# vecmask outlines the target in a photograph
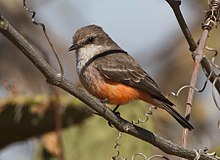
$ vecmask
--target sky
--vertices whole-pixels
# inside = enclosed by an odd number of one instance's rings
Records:
[[[68,48],[71,38],[76,29],[89,24],[96,24],[102,26],[105,31],[123,48],[133,55],[137,54],[148,47],[149,53],[154,52],[155,46],[158,42],[162,43],[166,43],[169,35],[180,31],[179,27],[172,11],[168,4],[164,1],[152,0],[141,0],[137,1],[131,0],[113,0],[109,1],[105,0],[89,0],[85,1],[77,0],[72,0],[58,1],[48,1],[45,6],[40,5],[38,12],[40,18],[44,18],[44,23],[49,23],[50,27],[53,27],[56,34],[63,39]],[[187,3],[182,3],[181,7],[188,24],[192,24],[198,13],[194,12],[193,6]],[[35,3],[40,3],[39,1]]]

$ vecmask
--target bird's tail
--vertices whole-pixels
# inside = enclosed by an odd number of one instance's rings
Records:
[[[184,118],[171,106],[168,104],[164,103],[162,104],[163,108],[164,109],[174,117],[184,128],[189,128],[187,129],[191,130],[195,128]]]

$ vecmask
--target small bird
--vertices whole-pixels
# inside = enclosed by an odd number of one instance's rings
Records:
[[[158,86],[156,83],[140,66],[129,54],[117,45],[101,27],[96,25],[88,25],[77,30],[73,37],[73,44],[69,47],[69,51],[75,50],[76,56],[76,65],[77,73],[79,77],[80,81],[83,86],[89,93],[98,98],[102,101],[107,103],[116,105],[118,106],[136,100],[142,100],[155,106],[166,110],[170,114],[185,128],[192,130],[193,126],[184,118],[173,108],[174,104],[162,95]]]

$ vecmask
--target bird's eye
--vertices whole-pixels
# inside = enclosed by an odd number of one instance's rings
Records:
[[[89,43],[93,42],[94,38],[95,37],[89,37],[87,41]]]

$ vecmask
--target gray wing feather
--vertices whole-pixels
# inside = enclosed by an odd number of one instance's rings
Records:
[[[132,57],[127,54],[123,53],[113,53],[115,54],[110,54],[97,59],[93,62],[102,75],[111,80],[116,81],[141,90],[148,93],[149,94],[154,98],[170,105],[174,104],[171,102],[162,95],[157,84],[155,82],[139,65]]]

